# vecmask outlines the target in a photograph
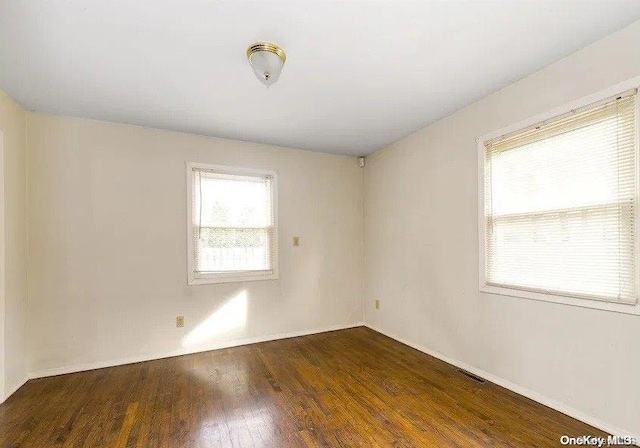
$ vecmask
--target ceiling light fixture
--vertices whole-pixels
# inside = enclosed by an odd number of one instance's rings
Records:
[[[248,47],[246,51],[248,60],[251,65],[256,76],[264,85],[268,87],[277,81],[286,60],[286,55],[283,49],[274,43],[266,42],[258,42]]]

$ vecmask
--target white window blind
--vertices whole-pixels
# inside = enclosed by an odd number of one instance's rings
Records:
[[[581,109],[530,128],[485,143],[485,284],[550,294],[632,304],[637,301],[636,230],[636,144],[636,96],[634,91]]]
[[[192,168],[192,192],[193,264],[194,278],[227,278],[236,274],[247,274],[251,275],[272,274],[275,269],[275,229],[273,175],[234,174],[203,168]]]

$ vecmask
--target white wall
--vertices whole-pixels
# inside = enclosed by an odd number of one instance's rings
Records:
[[[493,131],[640,75],[640,21],[631,26],[592,45],[392,145],[368,158],[365,174],[365,321],[380,330],[496,376],[550,400],[554,400],[606,425],[640,435],[640,317],[516,298],[483,294],[478,291],[477,168],[476,138]],[[375,298],[381,299],[381,309],[376,311],[373,304]]]
[[[0,131],[3,135],[3,144],[0,178],[2,183],[0,190],[0,294],[0,401],[23,383],[27,374],[26,335],[27,282],[26,248],[27,244],[26,223],[26,127],[26,112],[2,91],[0,91]]]
[[[362,171],[353,158],[94,121],[28,114],[29,277],[29,325],[30,371],[38,373],[57,372],[88,364],[149,357],[217,346],[236,340],[355,324],[362,321],[363,267],[362,198]],[[195,286],[187,287],[186,256],[186,191],[185,164],[189,161],[274,170],[279,174],[280,280]],[[222,308],[210,326],[197,329],[197,343],[184,343],[193,330]],[[246,320],[240,298],[223,307],[241,292],[246,291]],[[185,328],[175,328],[175,317],[185,315]],[[292,236],[300,236],[300,247],[292,247]]]

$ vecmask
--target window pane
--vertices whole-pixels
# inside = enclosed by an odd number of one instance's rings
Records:
[[[618,219],[620,215],[630,216],[633,212],[630,206],[621,209],[616,205],[565,212],[545,213],[534,216],[521,216],[493,219],[492,252],[499,255],[490,259],[491,283],[516,285],[526,289],[547,290],[558,293],[568,292],[605,299],[611,297],[612,291],[621,295],[620,300],[632,301],[634,297],[634,285],[628,282],[634,278],[633,241],[629,240],[632,230],[618,225],[633,225],[633,219]]]
[[[201,173],[201,184],[195,186],[200,190],[196,193],[202,197],[202,208],[197,210],[196,223],[200,220],[203,227],[266,227],[272,225],[270,197],[270,180],[263,178],[245,178],[233,179],[216,177],[210,173]]]
[[[198,227],[194,231],[197,260],[196,271],[202,272],[246,271],[261,270],[270,270],[270,229],[236,229],[202,228],[198,238]]]
[[[492,215],[501,215],[534,212],[616,202],[622,193],[626,199],[632,199],[634,191],[634,177],[619,178],[619,166],[634,163],[633,153],[618,154],[620,135],[615,131],[616,117],[599,123],[497,154],[491,159],[492,185],[493,196]],[[634,133],[627,133],[625,138],[632,139]]]

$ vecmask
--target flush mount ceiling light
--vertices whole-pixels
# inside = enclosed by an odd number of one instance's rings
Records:
[[[268,87],[276,82],[280,74],[286,60],[286,55],[283,49],[274,43],[266,42],[258,42],[248,47],[246,52],[248,60],[251,65],[256,76],[262,83]]]

